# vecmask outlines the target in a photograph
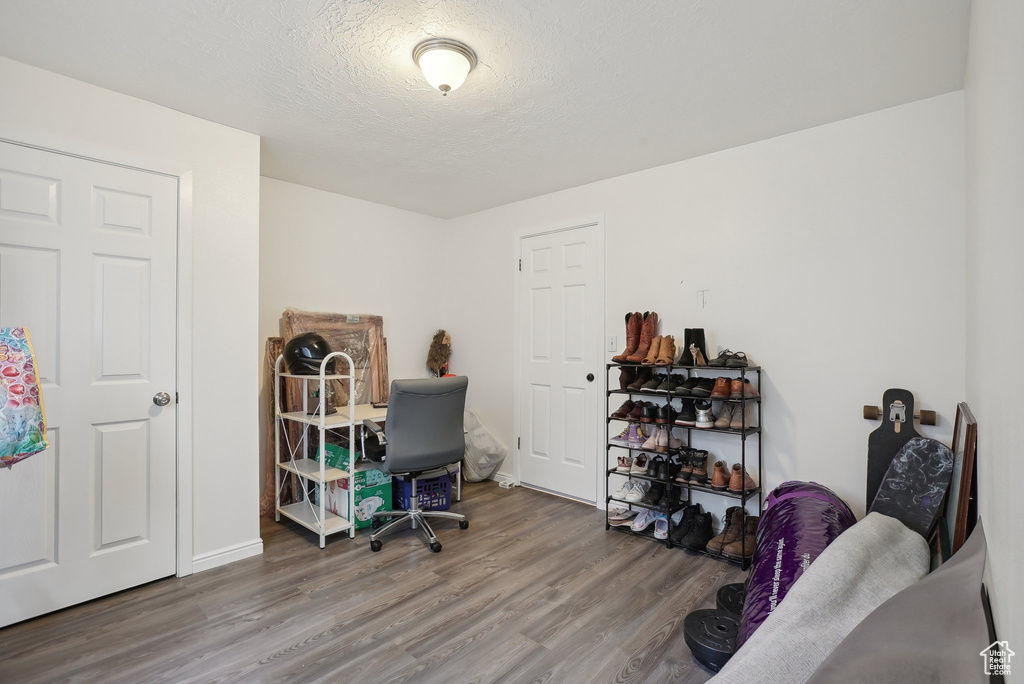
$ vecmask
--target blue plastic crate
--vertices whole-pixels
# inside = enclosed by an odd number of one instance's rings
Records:
[[[417,479],[417,499],[420,510],[448,510],[451,504],[453,483],[448,473],[437,477]],[[394,505],[397,510],[407,510],[411,499],[411,480],[394,477],[393,482],[393,495]],[[459,476],[456,468],[452,473],[455,477]]]

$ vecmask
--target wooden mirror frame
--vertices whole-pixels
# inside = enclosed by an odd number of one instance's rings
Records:
[[[973,529],[975,520],[969,520],[971,512],[974,508],[971,501],[973,487],[977,442],[977,423],[966,402],[960,402],[957,406],[953,437],[951,446],[954,456],[953,472],[945,507],[945,517],[951,537],[949,552],[953,555],[963,545],[970,531],[969,526]],[[961,437],[963,441],[963,451],[958,449]]]

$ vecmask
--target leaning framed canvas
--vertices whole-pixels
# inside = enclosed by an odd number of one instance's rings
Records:
[[[947,525],[947,544],[950,554],[954,553],[962,546],[973,526],[974,520],[969,520],[972,508],[970,500],[971,496],[977,445],[977,423],[967,404],[961,401],[957,406],[953,437],[952,450],[954,454],[953,472],[946,503],[945,518]]]

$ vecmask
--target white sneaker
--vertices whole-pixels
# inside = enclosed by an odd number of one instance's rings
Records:
[[[709,429],[714,427],[715,417],[712,412],[712,404],[711,400],[697,400],[695,405],[696,415],[695,427],[703,429]]]
[[[629,472],[633,474],[637,474],[646,475],[648,470],[649,456],[645,453],[640,453],[635,457],[631,466]]]
[[[667,539],[668,535],[668,518],[663,514],[659,514],[654,521],[655,528],[654,529],[654,536],[656,539],[663,540]]]
[[[622,499],[628,502],[639,502],[646,494],[649,487],[647,483],[640,481],[633,481],[631,489]]]
[[[611,494],[612,498],[619,500],[625,500],[625,497],[632,491],[633,481],[627,480],[614,492]]]
[[[656,512],[650,509],[644,509],[636,517],[631,526],[633,531],[640,532],[648,528],[653,523],[658,516]]]

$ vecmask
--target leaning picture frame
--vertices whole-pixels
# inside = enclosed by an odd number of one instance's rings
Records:
[[[964,401],[957,405],[952,445],[954,457],[953,470],[945,510],[947,545],[950,554],[954,554],[963,544],[974,525],[974,521],[969,519],[974,508],[971,504],[977,445],[977,423],[969,407]]]

